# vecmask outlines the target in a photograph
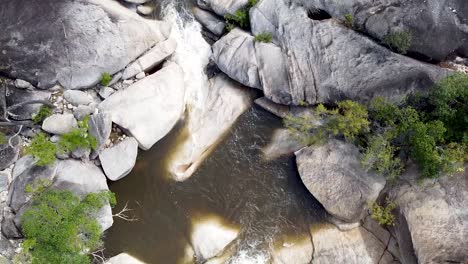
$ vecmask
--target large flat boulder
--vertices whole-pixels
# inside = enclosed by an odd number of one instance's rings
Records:
[[[426,56],[427,58],[437,60],[443,60],[448,56],[454,54],[468,56],[468,43],[466,40],[468,37],[468,6],[465,0],[421,0],[409,1],[401,0],[387,1],[381,0],[377,1],[367,0],[333,1],[313,0],[296,0],[311,7],[315,7],[325,11],[335,18],[339,19],[343,19],[346,14],[353,14],[355,27],[362,31],[379,40],[383,40],[387,34],[397,32],[405,31],[410,33],[412,37],[412,43],[409,51]]]
[[[401,248],[403,261],[409,263],[413,249],[419,263],[464,263],[468,258],[468,210],[468,174],[449,176],[444,176],[437,180],[433,181],[428,180],[418,183],[419,174],[416,167],[412,165],[402,176],[403,180],[390,193],[390,197],[398,206],[397,222],[395,228],[400,245],[407,245]],[[409,246],[406,240],[412,241]]]
[[[231,31],[213,45],[213,57],[219,68],[229,76],[247,86],[263,89],[266,97],[277,103],[298,105],[303,104],[330,103],[346,98],[361,101],[367,101],[379,95],[396,101],[415,91],[424,91],[430,88],[434,83],[448,74],[447,70],[394,53],[381,45],[334,20],[313,20],[308,17],[309,11],[302,5],[288,5],[285,0],[263,0],[250,10],[251,27],[253,35],[266,32],[271,33],[273,37],[272,43],[256,43],[252,35],[237,29]]]
[[[348,222],[358,222],[366,213],[368,204],[376,200],[380,192],[384,187],[386,182],[384,177],[373,173],[367,172],[361,167],[360,154],[358,150],[353,144],[341,142],[337,140],[329,140],[326,144],[319,146],[311,146],[301,150],[296,153],[296,161],[301,179],[307,188],[311,193],[324,207],[327,212],[339,219]]]
[[[184,74],[181,68],[175,63],[171,63],[159,71],[147,77],[125,89],[117,91],[105,100],[99,106],[99,111],[110,114],[112,121],[127,131],[138,141],[139,145],[142,149],[148,149],[168,133],[182,116],[185,107],[184,102]]]
[[[220,74],[209,80],[207,92],[204,97],[197,106],[191,108],[188,116],[187,123],[188,135],[175,151],[169,163],[169,169],[177,181],[182,181],[191,176],[209,154],[216,144],[235,122],[239,116],[247,110],[251,106],[253,99],[253,94],[249,89],[230,79],[225,74]]]
[[[52,0],[4,0],[0,9],[1,19],[0,47],[3,49],[0,53],[0,71],[10,76],[28,81],[41,88],[48,88],[57,83],[68,89],[84,88],[89,87],[99,82],[102,73],[107,72],[113,74],[119,71],[157,43],[166,39],[170,32],[170,26],[162,22],[147,20],[119,4],[117,1],[102,0],[58,1]]]

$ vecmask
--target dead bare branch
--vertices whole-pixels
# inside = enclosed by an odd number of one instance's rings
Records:
[[[131,222],[136,221],[139,219],[132,217],[131,217],[126,214],[128,212],[133,210],[129,208],[128,207],[128,202],[127,202],[121,211],[116,214],[113,215],[113,217],[116,217],[121,219],[125,221]]]

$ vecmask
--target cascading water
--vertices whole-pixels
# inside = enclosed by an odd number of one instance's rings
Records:
[[[274,130],[281,127],[280,120],[267,112],[255,107],[242,115],[224,140],[189,179],[183,182],[172,181],[168,168],[168,164],[174,151],[187,136],[188,131],[183,121],[149,151],[141,153],[133,172],[122,180],[111,184],[110,189],[117,194],[119,204],[123,205],[128,201],[134,217],[139,221],[129,222],[117,220],[106,236],[105,243],[107,255],[111,256],[125,251],[147,263],[197,263],[203,259],[192,260],[186,253],[193,254],[189,249],[198,246],[193,244],[194,221],[214,216],[225,224],[239,230],[237,237],[225,250],[227,257],[220,263],[243,264],[256,264],[269,263],[273,252],[279,241],[282,246],[289,246],[280,240],[286,236],[300,239],[309,237],[308,228],[311,222],[322,221],[323,210],[302,184],[299,177],[292,157],[268,161],[264,159],[261,149],[268,144]],[[165,0],[162,4],[157,18],[171,23],[173,28],[172,35],[178,42],[177,52],[169,59],[180,65],[185,72],[186,98],[189,118],[191,109],[203,107],[205,95],[209,90],[208,79],[204,71],[211,55],[211,48],[202,36],[200,24],[195,21],[190,13],[190,2]]]

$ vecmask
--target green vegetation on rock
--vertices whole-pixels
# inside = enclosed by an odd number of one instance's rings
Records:
[[[108,86],[110,82],[112,79],[111,75],[109,73],[105,72],[106,73],[103,73],[101,77],[100,84],[103,86]]]
[[[0,132],[0,145],[7,143],[7,139],[6,135],[2,132]]]
[[[78,122],[78,127],[70,132],[63,135],[62,136],[59,142],[59,150],[62,152],[69,152],[73,151],[78,148],[89,149],[95,149],[97,146],[97,141],[95,137],[89,134],[89,126],[88,124],[89,116],[87,116],[82,120]]]
[[[87,264],[92,262],[88,254],[98,249],[103,245],[101,239],[102,231],[95,217],[98,210],[108,202],[115,205],[115,197],[112,192],[104,191],[97,193],[89,193],[82,199],[69,191],[51,189],[39,183],[39,187],[30,188],[29,191],[32,192],[32,198],[31,207],[26,210],[21,218],[22,229],[25,239],[22,245],[22,252],[14,258],[16,263],[22,263],[41,264],[45,263],[52,264],[72,263],[81,264]]]
[[[268,32],[264,32],[262,33],[261,33],[255,36],[255,40],[259,42],[262,42],[267,43],[271,42],[272,38],[272,34]]]
[[[38,133],[33,137],[30,145],[25,148],[25,153],[33,156],[37,161],[37,166],[44,166],[52,164],[56,159],[57,146],[49,140],[49,138],[43,133]]]
[[[244,7],[240,9],[235,11],[234,14],[226,14],[225,16],[226,28],[227,31],[231,31],[233,29],[238,26],[239,27],[243,29],[249,29],[250,27],[250,21],[249,12],[250,8],[251,8],[257,4],[257,0],[249,0],[247,5]]]
[[[390,226],[394,225],[395,217],[392,213],[391,211],[396,208],[396,204],[392,202],[387,200],[387,204],[386,206],[382,206],[380,205],[376,202],[372,203],[370,207],[372,213],[371,214],[371,218],[375,220],[381,225],[385,225]]]
[[[310,145],[323,142],[330,137],[343,137],[350,141],[356,136],[365,132],[369,129],[368,113],[364,105],[348,100],[337,103],[337,108],[328,109],[324,105],[320,104],[317,106],[312,115],[308,115],[299,117],[289,116],[285,118],[284,123],[285,127],[287,127],[292,135],[300,142],[307,145]],[[318,120],[321,120],[319,124]]]
[[[36,124],[40,124],[48,117],[52,115],[52,111],[50,107],[43,105],[38,112],[33,116],[32,121]]]
[[[344,16],[344,20],[343,22],[345,26],[349,28],[353,28],[354,20],[354,18],[352,14],[347,14]]]
[[[401,54],[406,54],[412,44],[412,36],[410,32],[404,31],[400,31],[402,32],[396,32],[390,33],[385,36],[383,40],[383,43],[388,46],[393,50]]]
[[[443,174],[452,174],[464,171],[464,165],[468,158],[468,107],[466,103],[468,99],[468,75],[460,74],[454,74],[438,83],[431,92],[425,95],[418,94],[409,97],[402,103],[398,105],[381,98],[374,98],[367,107],[352,101],[345,101],[337,103],[337,108],[331,110],[322,105],[316,107],[312,115],[299,117],[285,117],[285,125],[296,139],[306,145],[320,143],[331,137],[343,137],[349,141],[356,138],[353,142],[359,146],[363,152],[362,165],[366,170],[372,170],[394,181],[404,170],[404,165],[411,160],[416,163],[422,176],[426,178],[436,178]]]

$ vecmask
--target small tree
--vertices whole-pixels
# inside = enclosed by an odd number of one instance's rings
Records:
[[[52,264],[74,263],[85,264],[92,262],[87,254],[94,251],[102,246],[101,236],[102,231],[97,221],[94,217],[98,210],[108,202],[115,205],[115,197],[111,192],[105,191],[97,193],[89,193],[82,199],[75,195],[69,191],[63,191],[52,189],[45,190],[41,187],[40,192],[36,187],[32,193],[33,197],[31,207],[25,211],[21,219],[22,225],[22,231],[25,237],[25,240],[22,245],[23,253],[16,259],[21,259],[22,263],[41,264],[45,263]]]
[[[38,113],[35,114],[32,119],[35,124],[40,124],[48,117],[52,115],[52,110],[49,106],[43,105],[38,112]]]
[[[89,149],[95,149],[97,146],[97,141],[95,137],[89,134],[89,126],[88,124],[89,116],[87,116],[82,120],[78,122],[78,127],[70,132],[63,135],[62,136],[59,142],[59,150],[62,152],[68,152],[73,151],[78,148]]]
[[[343,21],[345,26],[352,29],[353,27],[354,22],[354,18],[352,14],[346,14],[344,17],[344,21]]]
[[[410,32],[404,31],[400,31],[402,32],[396,32],[390,33],[385,36],[383,40],[383,43],[390,47],[392,49],[401,54],[406,54],[412,44],[412,36]]]
[[[267,43],[271,42],[272,38],[272,34],[268,32],[265,32],[261,33],[257,35],[256,34],[255,40],[259,42],[262,42]]]

